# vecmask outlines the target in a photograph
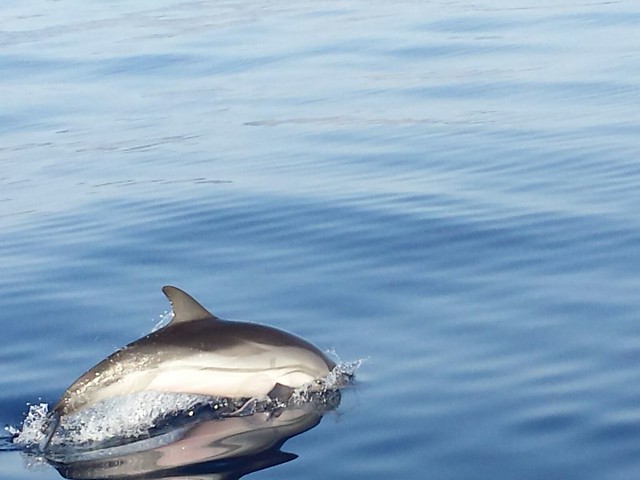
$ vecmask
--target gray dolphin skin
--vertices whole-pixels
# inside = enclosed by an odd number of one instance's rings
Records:
[[[162,289],[172,306],[174,316],[168,325],[133,342],[109,356],[78,378],[64,393],[52,410],[51,415],[55,422],[46,440],[45,448],[55,431],[61,416],[72,414],[106,399],[144,391],[195,394],[233,398],[256,398],[268,396],[272,398],[288,398],[293,390],[325,377],[336,364],[312,344],[296,336],[269,326],[245,322],[227,321],[216,317],[185,292],[173,286],[166,286]]]

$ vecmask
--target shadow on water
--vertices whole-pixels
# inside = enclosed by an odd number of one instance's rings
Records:
[[[250,473],[282,464],[296,459],[298,455],[282,451],[281,447],[289,439],[317,426],[326,412],[337,408],[340,402],[340,393],[336,390],[325,396],[321,407],[314,403],[255,413],[244,416],[210,419],[195,419],[189,424],[180,426],[153,437],[147,437],[128,444],[89,451],[79,451],[70,450],[47,455],[46,461],[54,467],[63,477],[71,479],[110,479],[123,478],[132,479],[196,477],[200,479],[238,479]]]

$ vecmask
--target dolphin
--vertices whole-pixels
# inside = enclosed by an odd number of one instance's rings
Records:
[[[164,286],[162,290],[172,306],[173,318],[166,326],[127,345],[100,362],[81,376],[66,390],[50,412],[50,423],[42,449],[47,447],[59,424],[61,416],[74,414],[103,400],[140,392],[155,392],[195,394],[229,398],[257,398],[288,399],[295,389],[311,384],[329,374],[336,364],[312,344],[290,333],[271,327],[254,323],[223,320],[213,315],[187,293],[174,286]]]

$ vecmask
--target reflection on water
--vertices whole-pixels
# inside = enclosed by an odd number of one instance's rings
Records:
[[[278,465],[296,459],[297,455],[281,451],[282,445],[290,438],[314,427],[320,423],[323,414],[336,408],[340,401],[339,391],[329,391],[324,394],[321,404],[317,401],[303,405],[256,413],[250,415],[201,421],[193,420],[189,425],[185,425],[148,439],[144,439],[124,445],[86,452],[53,455],[48,461],[66,478],[75,479],[120,478],[147,478],[182,477],[196,475],[200,478],[221,479],[239,478],[248,473]]]

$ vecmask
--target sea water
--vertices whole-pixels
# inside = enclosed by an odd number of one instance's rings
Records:
[[[249,478],[564,479],[628,479],[640,472],[640,100],[640,4],[632,1],[396,1],[256,2],[11,0],[3,3],[0,33],[0,328],[0,421],[18,429],[30,405],[53,404],[68,385],[102,358],[151,330],[168,305],[159,288],[170,283],[187,290],[219,317],[255,321],[288,330],[347,360],[368,359],[357,372],[357,385],[343,393],[339,408],[321,419],[291,418],[297,433],[268,464],[234,464],[235,471],[254,471]],[[54,468],[27,460],[3,434],[0,477],[31,480],[61,478]]]

